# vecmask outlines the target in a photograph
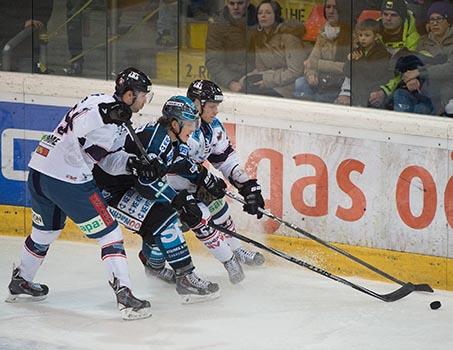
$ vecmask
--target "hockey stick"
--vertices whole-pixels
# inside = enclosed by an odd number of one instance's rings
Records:
[[[278,217],[266,210],[259,208],[257,209],[264,215],[284,225],[328,248],[335,251],[340,254],[352,260],[374,272],[394,282],[403,286],[410,284],[414,287],[415,291],[433,292],[433,289],[427,284],[413,284],[409,282],[407,283],[398,279],[399,278],[394,277],[361,259],[353,255],[342,249],[330,244],[327,242],[295,225],[296,224],[289,223]],[[234,199],[240,203],[245,204],[244,200],[240,196],[233,192],[225,191],[227,196]]]
[[[387,302],[395,301],[401,299],[415,290],[414,284],[401,282],[402,287],[399,289],[389,294],[381,295],[374,292],[335,275],[333,275],[326,271],[300,260],[250,239],[246,237],[213,224],[208,224],[214,227],[220,231],[230,235],[268,251],[287,260],[316,272],[329,278],[350,286],[355,289]],[[125,125],[130,135],[133,139],[144,158],[149,161],[149,157],[140,140],[134,130],[130,121],[125,123]],[[227,195],[242,202],[242,199],[233,193],[229,192],[226,192]],[[263,214],[269,216],[274,214],[267,213],[265,210],[259,209],[263,211]],[[290,224],[284,223],[286,225]]]
[[[137,135],[134,130],[132,125],[131,121],[128,121],[123,124],[126,126],[126,127],[130,136],[131,136],[137,147],[144,158],[148,163],[151,163],[149,156],[146,151],[142,143]]]
[[[232,236],[240,240],[253,245],[293,263],[306,268],[323,276],[353,288],[361,292],[386,302],[393,302],[403,298],[415,290],[415,286],[410,283],[403,284],[399,289],[387,294],[379,294],[371,290],[340,277],[320,268],[275,249],[269,247],[261,243],[218,225],[217,225],[209,221],[208,225],[224,233]]]

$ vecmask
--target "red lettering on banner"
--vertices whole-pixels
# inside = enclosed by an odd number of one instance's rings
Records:
[[[435,216],[437,203],[437,197],[436,186],[430,173],[424,168],[417,166],[409,166],[401,173],[398,179],[396,191],[396,201],[398,213],[405,224],[414,229],[423,229],[430,225]],[[419,190],[423,190],[423,206],[422,213],[417,217],[412,214],[410,207],[410,188],[412,181],[416,177],[422,181],[423,187]]]
[[[317,217],[327,215],[328,211],[328,171],[326,165],[320,157],[312,154],[301,154],[293,157],[297,166],[305,164],[311,165],[315,170],[315,175],[302,178],[296,181],[292,187],[291,192],[291,200],[294,207],[297,211],[304,215]],[[303,197],[304,189],[310,185],[314,185],[316,195],[315,204],[311,206],[305,203]]]
[[[283,179],[283,156],[280,152],[270,149],[256,149],[249,157],[245,165],[245,168],[247,172],[251,177],[256,178],[257,174],[257,168],[260,161],[267,158],[270,162],[269,170],[270,176],[269,175],[270,183],[270,198],[265,201],[266,205],[266,209],[268,209],[276,216],[281,217],[283,212],[283,197],[282,199],[283,187],[282,183]],[[274,220],[268,219],[264,224],[265,233],[273,233],[279,228],[280,224]],[[260,185],[264,188],[264,183]]]
[[[447,221],[451,228],[452,226],[453,228],[453,177],[451,177],[447,184],[444,194],[444,208]]]
[[[229,139],[233,147],[235,147],[236,141],[236,124],[228,123],[224,123],[224,126]]]
[[[356,171],[362,174],[365,166],[362,162],[352,159],[347,159],[340,164],[337,170],[336,177],[338,185],[343,192],[349,195],[352,201],[351,207],[347,209],[340,206],[337,207],[336,214],[337,217],[345,221],[356,221],[363,217],[366,209],[366,198],[363,192],[351,182],[350,175],[352,171]]]
[[[96,192],[91,195],[90,194],[89,200],[95,209],[98,214],[100,215],[106,226],[111,226],[114,222],[114,220],[108,211],[102,200]]]

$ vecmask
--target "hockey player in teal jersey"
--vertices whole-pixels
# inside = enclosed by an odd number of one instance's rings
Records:
[[[110,211],[117,220],[132,230],[139,233],[143,239],[143,248],[139,255],[147,273],[154,275],[169,283],[176,283],[176,291],[181,296],[183,303],[189,303],[213,299],[219,296],[219,285],[200,278],[195,272],[190,254],[180,228],[180,220],[195,230],[202,226],[201,221],[209,218],[209,212],[204,216],[192,195],[186,191],[176,192],[162,178],[165,173],[177,171],[196,182],[201,176],[205,178],[207,174],[199,172],[197,165],[188,159],[188,149],[185,143],[199,124],[198,110],[191,100],[184,96],[173,96],[164,104],[161,117],[156,123],[144,125],[136,130],[138,137],[145,148],[149,158],[160,161],[162,166],[161,176],[157,180],[138,167],[132,176],[111,176],[98,167],[94,172],[97,183],[110,206]],[[124,146],[125,151],[141,157],[140,149],[131,137],[127,137]],[[173,269],[168,269],[165,265],[166,260]]]

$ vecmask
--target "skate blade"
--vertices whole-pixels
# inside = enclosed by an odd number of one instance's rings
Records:
[[[41,301],[47,298],[47,295],[39,296],[34,296],[23,294],[16,295],[10,294],[5,298],[5,302],[10,303],[35,302],[40,301]]]
[[[144,308],[139,310],[135,310],[132,308],[124,308],[120,310],[122,319],[127,320],[135,320],[148,318],[152,315],[151,310],[151,308]]]
[[[216,299],[220,297],[220,291],[218,291],[213,293],[205,295],[198,295],[192,294],[184,295],[180,295],[182,305],[183,304],[192,304],[205,302]]]

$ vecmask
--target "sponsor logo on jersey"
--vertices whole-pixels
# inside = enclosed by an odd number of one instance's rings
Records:
[[[161,152],[165,152],[165,151],[168,147],[171,141],[170,137],[167,135],[163,140],[159,148],[159,149]]]
[[[32,210],[32,222],[39,226],[44,226],[44,223],[42,218],[40,214],[37,213]]]
[[[52,134],[46,134],[42,136],[41,141],[43,143],[47,145],[47,146],[54,147],[61,139],[58,137]]]
[[[102,215],[99,215],[94,218],[82,223],[77,224],[83,233],[84,233],[88,236],[94,234],[95,234],[105,229],[107,226],[101,216]]]
[[[131,217],[118,210],[115,208],[109,207],[108,209],[111,215],[120,223],[129,229],[130,229],[137,232],[141,229],[142,222]]]
[[[106,206],[105,205],[98,193],[93,193],[89,198],[90,201],[97,213],[99,214],[106,226],[110,226],[114,223],[114,219],[112,217],[109,213]]]
[[[38,154],[44,157],[48,157],[47,156],[49,152],[49,149],[44,147],[40,145],[38,145],[35,151]]]

